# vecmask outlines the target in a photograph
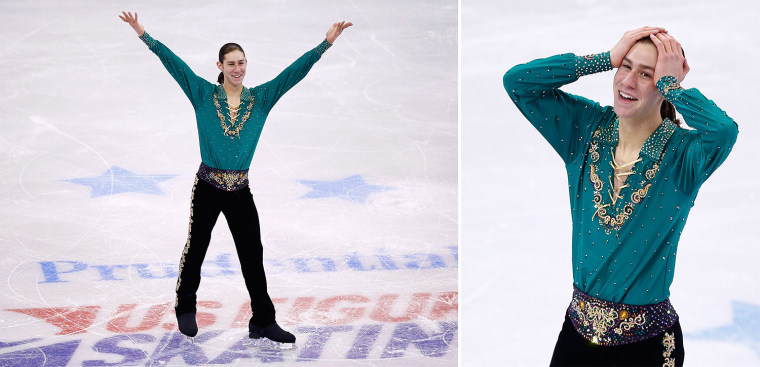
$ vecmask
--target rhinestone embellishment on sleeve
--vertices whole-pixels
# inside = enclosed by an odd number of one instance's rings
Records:
[[[585,75],[612,70],[612,66],[609,52],[604,52],[604,53],[581,56],[575,56],[575,66],[576,76],[579,78]]]

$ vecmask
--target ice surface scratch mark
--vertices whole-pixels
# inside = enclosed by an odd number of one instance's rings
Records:
[[[54,21],[52,22],[47,24],[34,30],[19,38],[12,44],[0,53],[0,57],[1,56],[7,52],[12,49],[18,44],[42,30],[49,27],[57,25],[61,21]]]
[[[97,61],[100,66],[102,73],[103,77],[100,78],[100,84],[96,90],[92,90],[89,97],[83,102],[87,102],[91,100],[95,96],[99,95],[98,91],[99,92],[104,88],[105,82],[106,70],[101,53],[96,52],[89,44],[84,42],[81,38],[77,37],[74,39],[87,49],[94,57]]]
[[[95,149],[76,137],[62,131],[39,116],[30,116],[29,119],[58,134],[70,139],[83,146],[90,151],[103,162],[106,169],[110,169],[110,163],[99,153]],[[83,239],[97,228],[96,224],[100,223],[108,207],[104,206],[95,219],[94,217],[94,223],[88,227],[88,229],[81,235],[79,240],[70,244],[67,248],[76,245]],[[111,173],[111,187],[113,188],[114,179]],[[19,181],[25,193],[27,193],[20,180]]]

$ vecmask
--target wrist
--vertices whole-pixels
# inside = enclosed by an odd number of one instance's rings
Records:
[[[659,91],[665,98],[667,100],[671,102],[680,96],[683,89],[678,82],[677,78],[671,75],[667,75],[662,77],[657,81],[656,86]]]
[[[327,39],[324,39],[317,47],[316,52],[320,55],[322,55],[328,49],[332,46],[332,42],[331,44]]]
[[[574,63],[575,61],[575,69],[577,77],[605,71],[612,70],[612,65],[609,51],[603,53],[580,56],[575,56]]]

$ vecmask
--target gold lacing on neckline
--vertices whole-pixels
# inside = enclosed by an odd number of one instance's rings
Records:
[[[599,176],[596,164],[600,159],[598,138],[602,135],[598,129],[593,135],[589,150],[590,164],[590,180],[594,189],[593,202],[596,210],[591,218],[598,217],[600,223],[608,233],[613,230],[618,230],[633,213],[635,205],[640,203],[646,196],[652,184],[650,181],[654,179],[656,173],[659,169],[659,163],[666,152],[663,150],[659,160],[649,169],[644,174],[645,181],[642,182],[642,188],[633,191],[630,196],[630,202],[627,203],[613,214],[608,213],[608,209],[617,202],[617,199],[624,197],[614,193],[614,186],[612,183],[612,175],[610,178],[610,186],[609,190],[612,203],[603,203],[603,197],[602,193],[604,182]],[[641,161],[641,158],[627,164],[622,165],[618,165],[614,158],[614,150],[612,151],[613,161],[609,163],[615,169],[625,168]],[[617,175],[613,170],[613,175],[617,178],[634,174],[636,173],[632,169]],[[624,184],[621,188],[629,187],[629,184]]]
[[[612,160],[609,163],[613,169],[613,175],[610,176],[609,180],[610,186],[609,191],[609,195],[613,205],[616,204],[617,199],[622,198],[620,192],[631,185],[627,183],[620,177],[626,177],[636,173],[632,170],[632,166],[643,160],[640,157],[634,161],[621,165],[616,160],[614,147],[610,147]],[[621,184],[616,192],[614,187],[613,177]],[[618,173],[618,170],[622,170],[629,166],[628,170]]]
[[[252,95],[252,99],[245,109],[245,115],[240,120],[239,124],[235,127],[236,121],[240,114],[236,113],[234,119],[231,115],[229,126],[226,122],[226,116],[222,112],[222,108],[216,93],[214,93],[213,100],[222,129],[225,136],[229,136],[230,138],[239,137],[239,133],[243,128],[245,122],[249,119],[254,102]],[[240,104],[235,108],[235,112],[239,112]],[[228,114],[231,114],[232,110],[228,108]]]

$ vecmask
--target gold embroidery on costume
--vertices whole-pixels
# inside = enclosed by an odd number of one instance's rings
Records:
[[[593,200],[595,210],[591,218],[598,217],[600,223],[608,233],[614,230],[619,230],[622,225],[628,220],[633,213],[636,204],[641,203],[648,193],[651,186],[651,182],[646,182],[653,180],[659,168],[659,164],[655,163],[652,168],[646,170],[644,176],[646,180],[642,183],[643,187],[634,191],[630,196],[630,201],[615,213],[611,210],[617,202],[617,200],[624,197],[619,192],[615,192],[614,187],[613,177],[621,182],[620,190],[627,188],[631,185],[623,182],[620,177],[636,174],[632,169],[618,173],[617,171],[642,161],[641,157],[627,164],[620,165],[615,161],[614,148],[611,148],[612,161],[609,162],[612,168],[612,174],[608,181],[609,184],[608,193],[611,203],[605,203],[602,194],[604,187],[604,181],[600,178],[597,164],[600,159],[599,146],[600,130],[596,130],[593,135],[589,150],[590,164],[589,177],[594,189]],[[660,161],[666,152],[663,151],[660,157]]]
[[[658,170],[659,166],[659,164],[655,163],[652,168],[646,171],[645,174],[645,178],[648,180],[652,180],[655,176]]]
[[[671,357],[672,352],[675,350],[675,335],[665,331],[662,343],[663,347],[664,345],[664,350],[663,354],[664,360],[663,367],[675,367],[675,358]]]
[[[247,172],[222,172],[216,171],[208,176],[221,186],[224,187],[230,188],[238,186],[240,183],[247,179],[248,175]]]
[[[571,303],[571,307],[576,311],[577,315],[583,326],[594,332],[590,340],[596,344],[601,344],[605,340],[609,339],[610,331],[618,335],[623,335],[636,327],[645,325],[647,321],[646,315],[642,313],[630,318],[627,310],[618,311],[612,308],[602,306],[581,301]]]
[[[629,331],[635,328],[635,327],[645,325],[647,321],[644,314],[640,314],[633,317],[629,318],[628,319],[626,315],[627,321],[621,322],[617,328],[616,327],[614,331],[619,334]],[[626,313],[627,316],[627,311],[622,311],[620,316],[622,319],[622,313]]]
[[[636,306],[605,301],[586,294],[574,287],[573,298],[568,309],[568,315],[576,331],[587,340],[593,343],[607,346],[628,344],[654,337],[673,325],[677,319],[677,314],[668,300],[656,304]]]
[[[182,273],[184,266],[185,261],[185,257],[189,250],[191,240],[193,219],[193,207],[194,195],[198,182],[198,178],[196,175],[191,195],[190,218],[188,228],[188,234],[185,248],[184,248],[179,266],[179,270],[177,284],[176,283],[175,293],[179,291],[180,286],[182,278]],[[175,308],[178,307],[179,297],[178,293],[175,296]]]
[[[221,126],[223,130],[223,134],[232,138],[239,136],[239,132],[243,129],[245,122],[249,119],[254,102],[253,98],[247,106],[245,115],[241,118],[239,124],[235,126],[236,121],[239,114],[235,116],[235,118],[230,117],[229,126],[226,122],[226,116],[222,112],[222,108],[217,96],[214,92],[213,100]]]
[[[224,170],[212,168],[202,163],[199,168],[197,175],[200,179],[219,189],[227,191],[234,191],[242,188],[248,186],[248,170]]]

